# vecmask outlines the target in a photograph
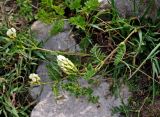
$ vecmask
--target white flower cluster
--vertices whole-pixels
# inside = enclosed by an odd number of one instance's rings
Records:
[[[15,28],[11,28],[9,29],[8,29],[7,33],[6,33],[8,37],[12,38],[10,39],[15,39],[16,37],[16,29]]]
[[[74,64],[67,58],[61,55],[58,55],[57,57],[57,61],[58,65],[62,70],[63,72],[69,75],[70,74],[77,74],[78,72],[78,70]]]
[[[32,81],[29,83],[34,84],[40,85],[38,84],[40,84],[40,80],[41,80],[39,76],[38,75],[38,74],[33,73],[29,75],[29,79]]]

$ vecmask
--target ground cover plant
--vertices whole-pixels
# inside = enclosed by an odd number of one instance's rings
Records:
[[[93,93],[92,86],[96,84],[98,85],[98,79],[92,77],[96,75],[101,75],[112,81],[111,91],[115,95],[119,96],[119,92],[118,90],[121,84],[127,84],[132,92],[132,96],[129,101],[128,105],[123,104],[119,107],[113,109],[114,113],[119,112],[128,117],[133,116],[142,116],[149,115],[148,117],[160,116],[160,111],[154,107],[159,107],[160,85],[160,10],[157,14],[157,18],[153,20],[150,18],[145,18],[149,10],[149,6],[146,10],[145,14],[141,17],[130,17],[126,18],[120,17],[120,15],[115,7],[115,1],[111,0],[111,7],[102,11],[99,7],[100,3],[96,0],[43,0],[39,1],[37,0],[33,1],[29,0],[7,0],[1,3],[0,42],[0,54],[1,58],[0,63],[0,115],[7,117],[14,116],[16,117],[29,116],[35,102],[29,95],[24,97],[30,86],[35,84],[40,85],[44,83],[38,80],[33,80],[33,76],[39,77],[34,74],[39,61],[44,61],[49,63],[47,66],[50,78],[53,80],[53,93],[58,94],[58,89],[61,87],[77,97],[81,96],[85,96],[88,101],[95,104],[98,100],[98,97],[92,94]],[[51,35],[55,35],[63,29],[65,22],[69,22],[72,26],[72,30],[76,41],[80,46],[81,49],[79,53],[75,53],[55,51],[46,50],[41,48],[41,43],[37,42],[36,40],[30,32],[30,25],[36,20],[40,20],[48,24],[54,25],[51,31]],[[82,87],[78,82],[79,77],[87,81],[91,85],[88,87]],[[6,33],[10,30],[12,32],[12,36]],[[7,11],[6,8],[12,8]],[[149,105],[150,109],[147,108]]]

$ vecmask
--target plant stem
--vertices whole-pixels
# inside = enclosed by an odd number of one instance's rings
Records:
[[[133,73],[129,78],[130,79],[138,72],[136,71],[140,71],[139,70],[145,63],[148,59],[152,57],[152,56],[156,51],[156,49],[157,51],[160,46],[160,42],[150,53],[147,57],[139,66]]]
[[[97,65],[95,69],[96,69],[97,72],[101,69],[108,59],[113,56],[113,54],[117,51],[118,47],[118,46],[104,59],[99,65]],[[135,33],[137,32],[138,28],[134,28],[134,29],[127,37],[127,39],[126,37],[124,41],[121,42],[127,43],[128,39]]]
[[[89,54],[77,52],[71,52],[59,51],[55,50],[55,51],[42,48],[35,48],[32,50],[38,50],[48,52],[56,55],[60,54],[65,55],[69,55],[82,56],[91,56]]]

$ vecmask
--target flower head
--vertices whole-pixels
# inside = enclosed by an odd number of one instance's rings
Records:
[[[40,80],[41,80],[39,76],[38,75],[38,74],[33,73],[29,75],[29,79],[32,81],[29,83],[34,84],[40,84]]]
[[[78,72],[78,70],[74,64],[67,58],[61,55],[58,55],[57,57],[57,61],[58,65],[63,71],[65,73],[69,75],[70,74],[77,74]]]
[[[15,28],[11,28],[9,29],[8,29],[7,33],[6,33],[8,37],[12,38],[10,39],[15,39],[16,37],[16,29]]]
[[[104,0],[98,0],[99,3],[103,1]]]

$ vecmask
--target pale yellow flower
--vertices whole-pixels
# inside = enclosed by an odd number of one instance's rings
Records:
[[[78,72],[78,70],[74,64],[67,58],[61,55],[58,55],[57,57],[57,61],[58,65],[62,70],[63,72],[69,75],[70,74],[77,74]]]
[[[40,84],[40,80],[41,80],[39,76],[38,75],[38,74],[33,73],[29,75],[29,79],[32,81],[29,83],[34,84]]]
[[[10,39],[15,39],[16,37],[16,29],[15,28],[11,28],[9,29],[8,29],[7,33],[6,33],[8,37],[12,38]]]

